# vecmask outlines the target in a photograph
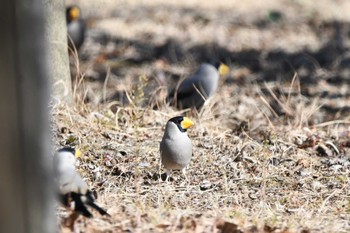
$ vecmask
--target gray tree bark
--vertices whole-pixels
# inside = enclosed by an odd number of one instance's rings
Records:
[[[50,141],[48,122],[49,87],[48,82],[52,75],[47,66],[51,62],[47,53],[47,41],[45,36],[45,13],[43,5],[44,0],[1,0],[0,5],[0,105],[0,185],[1,189],[0,208],[0,232],[13,233],[44,233],[57,232],[54,210],[54,189],[52,185]]]
[[[69,60],[68,56],[67,35],[67,31],[65,11],[65,1],[59,0],[43,0],[47,16],[45,21],[47,30],[47,37],[49,42],[48,47],[50,65],[50,69],[52,73],[51,86],[52,84],[52,96],[54,100],[61,101],[68,104],[73,104],[72,90],[72,86],[70,74]]]

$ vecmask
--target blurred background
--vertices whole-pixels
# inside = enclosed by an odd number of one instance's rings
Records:
[[[278,84],[278,88],[272,85],[271,90],[278,95],[284,92],[284,85],[289,88],[295,74],[300,82],[300,91],[305,97],[320,98],[322,110],[328,114],[318,121],[330,120],[337,116],[349,113],[349,66],[350,58],[349,49],[350,25],[350,2],[345,0],[323,0],[319,1],[305,0],[230,1],[220,0],[215,1],[183,0],[172,2],[158,0],[150,1],[137,0],[133,1],[67,1],[67,5],[76,4],[82,9],[82,17],[86,20],[87,28],[85,42],[79,50],[79,67],[76,71],[73,64],[73,76],[78,80],[84,79],[84,87],[79,86],[83,91],[84,101],[95,103],[107,101],[116,101],[124,104],[128,101],[123,93],[142,77],[147,77],[146,89],[150,99],[156,93],[157,98],[175,83],[196,69],[200,63],[214,57],[231,66],[232,70],[229,76],[222,80],[222,84],[239,86],[248,91],[251,83],[260,83],[263,93],[267,83]],[[283,113],[283,109],[272,102],[272,106],[277,113]],[[105,82],[108,77],[106,93],[102,94],[102,88]],[[233,88],[228,95],[240,93]]]

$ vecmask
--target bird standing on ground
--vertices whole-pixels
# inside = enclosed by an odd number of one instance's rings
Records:
[[[192,157],[192,143],[186,132],[188,128],[194,124],[189,118],[181,116],[176,117],[172,118],[167,122],[165,130],[160,146],[161,161],[166,170],[167,174],[167,181],[169,177],[172,170],[181,170],[187,180],[185,170],[189,163]]]
[[[75,5],[71,6],[68,6],[66,9],[67,32],[68,34],[68,43],[69,47],[73,52],[75,47],[77,51],[81,47],[84,41],[85,37],[85,31],[86,29],[85,22],[81,17],[81,11],[79,7]]]
[[[193,75],[186,79],[179,85],[177,89],[171,92],[168,97],[170,104],[176,106],[181,109],[189,108],[194,107],[197,109],[201,108],[208,98],[215,94],[218,84],[219,77],[225,75],[229,72],[229,68],[225,64],[218,62],[213,63],[202,63],[197,71]]]
[[[93,216],[87,208],[89,206],[98,211],[102,215],[109,215],[107,212],[96,204],[95,203],[95,198],[92,193],[89,189],[86,183],[80,175],[75,169],[76,157],[80,157],[81,153],[80,151],[70,147],[65,147],[58,150],[55,154],[53,158],[54,166],[54,174],[58,189],[60,201],[64,206],[73,208],[75,214],[78,213],[84,216],[89,218]]]

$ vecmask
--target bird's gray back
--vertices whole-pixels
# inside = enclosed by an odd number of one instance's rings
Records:
[[[73,41],[75,46],[76,46],[76,49],[79,49],[83,43],[85,38],[85,23],[83,20],[79,19],[80,20],[73,21],[68,24],[67,28],[68,34],[70,38],[68,38],[69,41],[67,42],[71,43],[71,39]]]
[[[177,99],[179,107],[184,108],[194,107],[199,108],[204,104],[205,100],[212,96],[215,92],[218,86],[219,74],[216,68],[209,64],[202,64],[195,74],[190,77],[182,82],[178,89]]]

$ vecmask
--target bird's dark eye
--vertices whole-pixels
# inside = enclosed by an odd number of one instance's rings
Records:
[[[178,125],[179,123],[180,125],[183,120],[183,116],[176,116],[178,117],[174,117],[169,120],[170,121],[171,121]]]
[[[181,123],[184,119],[184,117],[182,116],[176,116],[178,117],[174,117],[169,120],[170,121],[176,124],[176,125],[179,129],[181,132],[186,132],[186,129],[183,129]]]
[[[219,68],[221,64],[221,62],[219,61],[215,61],[213,64],[216,69],[220,69]]]

